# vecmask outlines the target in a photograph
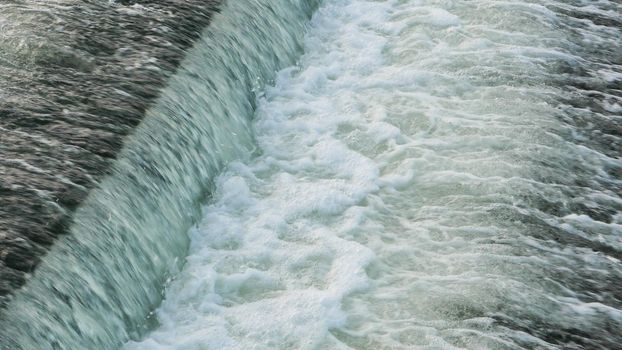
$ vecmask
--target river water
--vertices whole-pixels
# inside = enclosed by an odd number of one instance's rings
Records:
[[[198,223],[189,231],[190,249],[183,268],[167,285],[163,303],[154,313],[154,325],[143,338],[126,343],[123,349],[618,349],[622,343],[622,175],[620,115],[622,111],[622,7],[618,1],[573,1],[324,0],[314,15],[304,35],[304,52],[297,64],[278,72],[275,81],[259,92],[252,126],[257,145],[254,154],[233,162],[215,179],[215,189]]]

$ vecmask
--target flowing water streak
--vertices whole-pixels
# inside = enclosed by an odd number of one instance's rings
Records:
[[[12,292],[20,288],[56,239],[68,231],[74,212],[109,171],[123,145],[124,140],[144,118],[146,109],[153,104],[164,86],[208,23],[220,0],[187,0],[180,2],[165,0],[152,0],[148,2],[87,0],[74,1],[64,0],[35,1],[3,0],[0,5],[0,204],[0,309],[4,308]]]
[[[620,6],[613,2],[499,1],[404,1],[326,0],[314,17],[299,66],[285,69],[260,101],[255,127],[262,154],[247,164],[235,163],[218,179],[213,203],[205,208],[202,222],[190,231],[191,245],[185,268],[167,290],[165,301],[156,313],[161,326],[142,341],[127,343],[125,349],[542,349],[570,348],[613,349],[621,345],[622,313],[622,210],[619,135],[621,105]]]
[[[291,0],[254,1],[227,1],[188,56],[142,124],[127,142],[111,174],[76,213],[70,234],[62,238],[45,257],[34,275],[9,303],[0,320],[0,349],[114,349],[130,338],[138,336],[150,322],[144,318],[160,301],[162,287],[168,276],[179,268],[178,257],[184,256],[187,246],[187,237],[184,233],[194,220],[199,200],[209,191],[212,178],[227,161],[249,155],[255,146],[249,125],[256,98],[254,92],[273,77],[275,71],[292,63],[299,52],[304,26],[314,8],[314,1]]]

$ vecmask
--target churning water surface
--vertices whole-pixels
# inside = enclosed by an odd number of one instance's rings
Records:
[[[198,225],[189,231],[191,244],[184,268],[167,287],[164,302],[156,311],[158,325],[140,341],[126,343],[124,349],[616,349],[622,344],[622,218],[620,139],[622,59],[622,6],[614,1],[569,1],[325,0],[313,17],[304,40],[304,54],[296,65],[279,72],[276,80],[259,98],[253,124],[259,156],[232,164],[216,179],[216,190]]]

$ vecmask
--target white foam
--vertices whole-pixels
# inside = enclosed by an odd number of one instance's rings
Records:
[[[577,58],[548,45],[564,38],[553,26],[559,19],[543,6],[524,6],[519,2],[490,3],[482,0],[474,7],[443,1],[396,1],[327,0],[311,22],[300,64],[280,72],[274,86],[267,88],[256,113],[255,132],[261,155],[246,164],[234,163],[220,178],[212,203],[205,207],[203,221],[190,232],[192,244],[186,267],[168,289],[165,302],[156,314],[162,325],[141,342],[128,344],[126,349],[425,349],[553,347],[529,333],[496,325],[495,319],[544,320],[561,329],[576,317],[582,327],[620,317],[617,309],[576,299],[577,292],[542,277],[549,271],[570,271],[585,264],[608,266],[616,261],[589,252],[579,259],[558,247],[531,237],[528,225],[520,223],[520,215],[545,216],[528,205],[532,193],[544,193],[552,201],[566,200],[560,188],[538,180],[536,158],[555,159],[567,153],[576,158],[583,150],[566,145],[562,138],[553,136],[550,116],[556,113],[555,88],[545,85],[550,62],[570,62]],[[566,229],[598,224],[582,216],[570,215],[551,223]],[[593,154],[595,169],[605,163],[605,155]],[[620,226],[599,224],[605,236]]]

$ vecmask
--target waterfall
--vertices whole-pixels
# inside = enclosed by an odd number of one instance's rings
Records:
[[[251,156],[255,146],[250,126],[257,91],[272,79],[277,70],[293,63],[300,52],[305,25],[316,5],[314,1],[298,0],[243,1],[226,1],[169,81],[155,104],[148,111],[142,123],[127,140],[111,172],[88,197],[76,212],[69,232],[52,247],[26,285],[9,302],[0,319],[0,349],[113,349],[129,339],[138,337],[149,325],[149,313],[161,301],[163,285],[181,268],[188,243],[186,232],[197,216],[199,204],[209,196],[213,178],[228,161]]]

